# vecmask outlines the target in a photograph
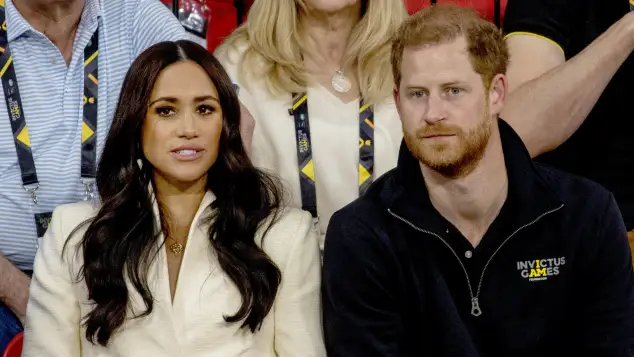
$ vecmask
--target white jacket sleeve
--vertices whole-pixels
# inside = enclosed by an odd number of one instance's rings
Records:
[[[71,275],[67,258],[75,255],[75,248],[69,245],[62,258],[62,251],[66,238],[70,232],[64,232],[62,228],[64,219],[63,207],[55,210],[48,229],[37,252],[34,265],[34,274],[31,282],[29,299],[27,307],[23,351],[22,357],[79,357],[81,352],[80,341],[80,310],[79,303],[74,293],[73,284],[75,277]]]
[[[274,309],[275,313],[275,350],[278,357],[322,357],[326,356],[323,338],[323,331],[321,319],[321,262],[317,236],[310,213],[295,211],[292,215],[298,215],[300,223],[295,234],[293,241],[289,242],[291,246],[289,255],[284,266],[280,268],[282,272],[282,281],[277,295]]]

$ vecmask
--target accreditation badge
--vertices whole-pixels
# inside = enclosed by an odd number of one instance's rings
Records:
[[[52,212],[44,212],[42,213],[37,213],[34,215],[36,226],[37,234],[38,238],[42,238],[46,232],[49,226],[52,216]]]

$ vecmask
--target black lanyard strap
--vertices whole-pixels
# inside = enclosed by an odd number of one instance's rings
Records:
[[[374,112],[372,106],[365,104],[363,100],[360,101],[359,120],[359,172],[359,195],[363,195],[367,190],[373,181],[374,175]]]
[[[309,122],[307,93],[293,93],[293,104],[291,112],[294,117],[295,125],[297,154],[302,205],[302,209],[310,212],[313,217],[317,218],[316,191],[314,165],[312,155],[312,147]]]
[[[96,159],[97,143],[96,136],[98,113],[98,53],[99,34],[96,30],[84,51],[84,90],[83,117],[81,137],[81,180],[85,187],[86,199],[94,199],[94,194],[93,185],[96,175]]]
[[[316,193],[314,159],[313,161],[307,93],[293,93],[292,107],[288,112],[294,117],[296,138],[296,144],[302,205],[302,209],[311,213],[314,218],[318,218]],[[373,107],[364,103],[361,98],[359,112],[359,154],[358,173],[359,195],[363,195],[373,181],[374,177],[374,114]]]
[[[35,192],[40,186],[36,171],[26,119],[8,39],[6,19],[6,11],[4,6],[0,6],[0,21],[2,25],[0,29],[0,74],[8,113],[15,144],[18,161],[21,171],[21,176],[24,189],[31,194],[34,204],[39,203]],[[86,188],[86,199],[92,198],[94,191],[91,186],[94,182],[96,170],[96,141],[97,119],[98,77],[98,30],[96,30],[84,52],[84,65],[85,69],[84,88],[84,97],[81,148],[81,180]]]

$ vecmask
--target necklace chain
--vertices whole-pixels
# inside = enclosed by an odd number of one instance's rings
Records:
[[[317,56],[310,56],[313,58],[317,58],[319,62],[323,62],[323,64],[335,72],[334,73],[331,78],[331,85],[334,90],[340,93],[346,93],[350,91],[352,87],[352,82],[349,77],[345,75],[344,70],[341,68],[337,69],[333,69],[333,68],[323,56],[319,55]],[[312,61],[316,64],[316,61]],[[304,58],[304,55],[301,56]]]

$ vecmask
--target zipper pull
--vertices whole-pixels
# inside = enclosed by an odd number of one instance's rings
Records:
[[[482,313],[481,308],[480,310],[479,304],[478,297],[473,297],[472,299],[472,303],[471,314],[476,317],[480,316]]]

